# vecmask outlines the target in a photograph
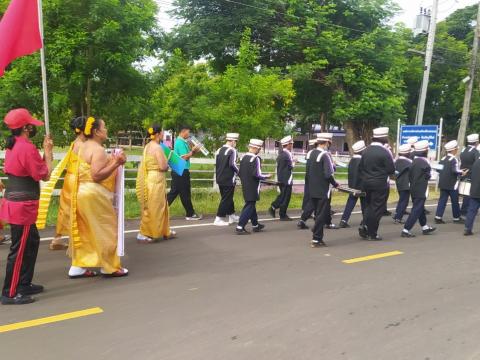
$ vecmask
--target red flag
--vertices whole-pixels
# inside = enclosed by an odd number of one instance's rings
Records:
[[[38,11],[38,5],[37,0],[12,0],[7,9],[3,17],[0,21],[0,76],[2,76],[7,65],[11,63],[16,58],[30,54],[42,48],[42,41],[40,33]]]

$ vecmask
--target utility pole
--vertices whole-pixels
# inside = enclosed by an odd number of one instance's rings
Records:
[[[474,36],[471,61],[469,72],[469,76],[463,80],[467,82],[466,86],[464,102],[462,114],[458,135],[458,139],[459,149],[463,148],[467,129],[470,116],[471,100],[473,91],[474,81],[475,72],[477,64],[479,43],[480,29],[480,2],[479,2],[477,14],[477,19]]]
[[[417,110],[417,114],[415,123],[418,125],[422,125],[424,116],[425,106],[430,74],[435,40],[438,11],[439,4],[439,0],[433,0],[433,4],[428,36],[425,60],[424,73],[419,99]]]

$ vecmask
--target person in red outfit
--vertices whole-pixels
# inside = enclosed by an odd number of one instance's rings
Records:
[[[6,274],[2,291],[1,303],[5,305],[12,304],[28,304],[35,300],[30,296],[43,291],[43,286],[32,283],[40,239],[35,223],[37,218],[40,192],[39,180],[48,181],[52,169],[53,155],[53,143],[50,137],[46,136],[43,143],[44,154],[43,159],[35,146],[30,140],[35,135],[38,126],[42,126],[43,122],[36,119],[25,109],[13,109],[5,116],[4,122],[11,131],[11,135],[7,139],[4,171],[8,178],[4,198],[0,206],[0,219],[10,224],[11,232],[11,244],[6,267]]]

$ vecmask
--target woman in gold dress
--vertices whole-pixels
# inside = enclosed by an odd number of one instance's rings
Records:
[[[138,170],[137,181],[137,195],[141,208],[141,220],[140,231],[137,237],[138,242],[143,243],[151,243],[156,241],[161,238],[168,239],[175,237],[176,233],[170,229],[169,220],[169,210],[166,195],[166,178],[165,174],[168,169],[168,163],[160,144],[163,138],[163,132],[161,126],[157,125],[152,125],[148,130],[148,135],[151,140],[145,147],[142,161]]]
[[[126,156],[122,152],[108,156],[102,144],[107,140],[107,130],[103,120],[90,117],[86,122],[84,133],[87,139],[81,147],[79,152],[71,203],[71,219],[70,250],[72,258],[72,265],[69,271],[70,278],[92,277],[99,274],[89,269],[100,267],[102,275],[106,277],[121,277],[128,275],[128,270],[121,266],[120,259],[117,255],[117,216],[113,204],[113,199],[115,187],[115,178],[118,167],[126,163]]]
[[[68,246],[61,237],[70,234],[70,211],[71,193],[74,181],[74,170],[78,161],[78,153],[80,146],[87,140],[83,132],[85,128],[85,124],[86,118],[82,116],[73,119],[70,123],[70,127],[76,133],[76,138],[73,142],[69,151],[66,156],[69,157],[59,201],[59,208],[57,217],[56,234],[49,246],[50,250],[65,250]]]

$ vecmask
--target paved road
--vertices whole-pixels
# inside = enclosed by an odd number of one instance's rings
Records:
[[[104,313],[0,334],[0,348],[3,359],[169,359],[231,360],[242,359],[360,359],[365,360],[388,359],[480,359],[480,237],[462,237],[462,226],[450,224],[442,225],[437,235],[405,239],[399,237],[400,228],[384,217],[381,234],[388,240],[379,243],[359,241],[354,229],[327,231],[328,249],[313,249],[309,247],[310,232],[296,230],[294,223],[267,222],[266,233],[242,237],[232,235],[232,228],[221,229],[210,226],[178,229],[180,238],[151,245],[137,245],[129,233],[125,263],[131,271],[129,278],[69,280],[66,276],[68,261],[61,253],[48,251],[46,242],[42,242],[35,281],[46,285],[47,290],[35,304],[21,307],[0,307],[0,326],[95,307],[103,308]],[[341,260],[400,250],[402,255],[346,265]],[[3,274],[7,247],[0,246],[0,270]],[[358,225],[359,217],[355,216],[351,222]]]

